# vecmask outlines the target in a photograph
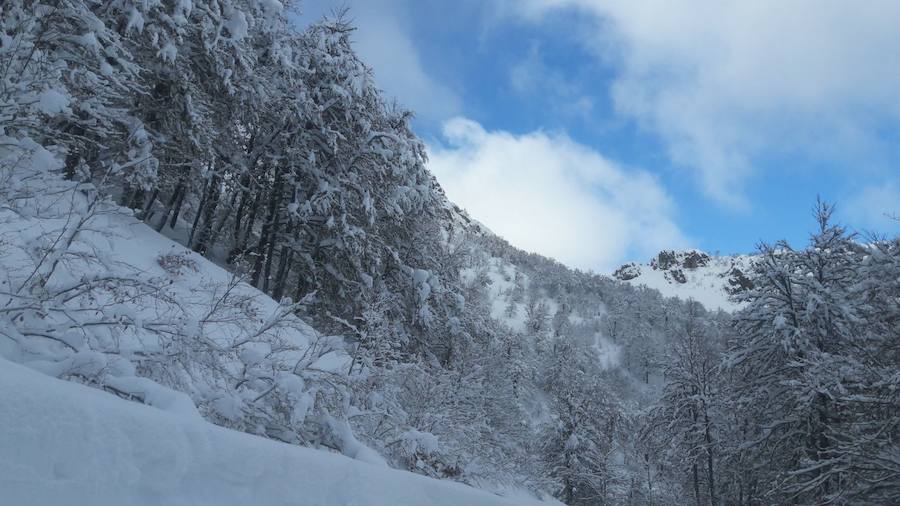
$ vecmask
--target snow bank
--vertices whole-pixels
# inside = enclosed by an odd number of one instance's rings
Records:
[[[284,444],[218,427],[200,420],[121,400],[111,395],[77,384],[58,380],[0,358],[0,490],[5,504],[51,505],[248,505],[465,505],[540,504],[519,496],[513,501],[462,485],[371,465],[335,454]]]

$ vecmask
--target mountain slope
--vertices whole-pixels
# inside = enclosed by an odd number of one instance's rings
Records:
[[[740,304],[734,300],[734,295],[752,286],[752,281],[747,277],[755,260],[752,255],[712,256],[698,250],[677,251],[667,250],[661,252],[646,264],[634,263],[626,263],[614,272],[613,277],[635,286],[644,286],[657,290],[665,296],[698,301],[710,310],[719,309],[730,312],[740,308]]]
[[[295,33],[279,2],[237,0],[226,6],[203,0],[173,7],[131,1],[113,8],[84,0],[68,2],[67,9],[44,16],[41,5],[15,0],[0,23],[9,35],[0,54],[12,83],[0,90],[0,116],[15,120],[0,135],[0,355],[30,368],[135,401],[242,432],[480,486],[509,486],[558,497],[569,503],[639,502],[648,456],[635,438],[642,408],[655,399],[665,376],[669,345],[691,318],[721,318],[655,291],[567,268],[553,260],[519,251],[456,211],[426,167],[425,145],[410,128],[411,113],[384,100],[352,46],[353,27],[342,14]],[[34,90],[58,99],[52,107],[35,100]],[[61,35],[53,48],[42,43],[47,33]],[[138,470],[154,474],[154,462],[141,462]],[[246,470],[229,462],[239,477]]]
[[[512,501],[457,483],[441,481],[387,468],[382,457],[355,439],[332,400],[347,395],[333,379],[344,378],[350,360],[340,340],[323,335],[292,314],[294,304],[280,304],[207,259],[162,236],[118,206],[97,197],[90,186],[62,181],[51,175],[30,174],[5,187],[18,197],[0,211],[0,278],[3,289],[0,334],[0,490],[9,504],[434,504],[525,504],[536,501],[525,494]],[[301,444],[330,448],[336,452],[303,448]],[[55,257],[61,258],[57,268],[49,267]]]

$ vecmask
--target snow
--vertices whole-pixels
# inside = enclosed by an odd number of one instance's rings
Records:
[[[782,315],[778,315],[774,318],[773,323],[773,325],[775,328],[780,330],[785,328],[787,324],[787,319]]]
[[[0,161],[8,163],[17,163],[27,164],[39,171],[51,171],[62,167],[63,163],[57,156],[46,149],[29,138],[17,139],[5,136],[2,140],[6,143],[12,143],[16,145],[8,147],[18,149],[12,149],[0,148]],[[7,153],[25,153],[28,159],[20,161],[11,159],[5,159],[9,154]],[[12,190],[21,183],[14,179],[7,182]]]
[[[5,504],[96,506],[115,505],[306,505],[509,505],[547,504],[521,496],[510,500],[460,484],[376,466],[331,453],[289,445],[218,427],[194,418],[127,401],[78,384],[58,380],[0,358],[0,427],[0,486]]]
[[[0,356],[55,378],[77,379],[155,408],[193,418],[218,416],[252,432],[254,428],[242,421],[250,408],[261,409],[260,394],[271,391],[268,385],[256,385],[257,376],[271,374],[266,368],[277,368],[278,410],[298,427],[315,407],[314,397],[306,389],[316,390],[316,384],[305,384],[304,377],[332,372],[344,374],[350,361],[339,337],[323,336],[291,314],[290,305],[281,305],[210,261],[159,234],[121,208],[105,206],[75,235],[70,216],[79,216],[93,189],[47,178],[46,197],[16,200],[16,205],[0,209],[0,305],[27,308],[16,322],[0,318]],[[50,241],[64,242],[72,236],[71,248],[51,251],[65,262],[49,276],[35,266],[34,253]],[[46,293],[67,294],[44,302],[39,311],[29,309],[33,298]],[[29,280],[38,276],[48,281],[20,295]],[[44,339],[23,336],[19,328],[37,329]],[[193,349],[219,351],[215,359],[193,354]],[[25,179],[11,178],[8,191],[18,184]],[[147,287],[128,292],[122,286]],[[71,198],[58,198],[62,187]],[[354,448],[354,455],[364,455],[365,450]],[[171,334],[184,336],[175,341],[167,337]],[[52,259],[37,265],[53,265]]]
[[[595,341],[594,346],[597,351],[601,367],[605,370],[611,369],[620,365],[621,347],[614,343],[598,332],[594,337]]]
[[[684,300],[691,299],[700,302],[703,306],[711,309],[718,308],[728,311],[734,311],[738,306],[729,299],[727,293],[720,289],[714,284],[708,281],[712,281],[708,276],[684,273],[689,282],[682,284],[674,283],[665,278],[665,271],[642,269],[641,275],[629,282],[635,285],[642,285],[657,290],[665,296],[679,298]]]
[[[162,60],[167,62],[174,63],[176,59],[177,55],[177,49],[175,45],[170,42],[164,45],[157,53]]]
[[[224,26],[229,31],[230,37],[233,42],[237,42],[248,36],[249,30],[249,24],[246,15],[241,11],[233,8],[224,22]]]
[[[719,309],[729,312],[733,312],[741,308],[741,304],[733,300],[726,290],[728,272],[735,266],[748,275],[754,258],[747,255],[711,257],[710,264],[692,269],[686,268],[681,269],[685,277],[686,283],[679,283],[673,280],[669,270],[655,269],[648,264],[634,264],[631,272],[639,271],[638,277],[624,281],[635,286],[644,286],[648,288],[658,290],[663,296],[679,298],[683,300],[692,299],[700,303],[708,309],[714,310]]]
[[[410,429],[402,435],[403,443],[407,452],[412,455],[419,451],[425,454],[430,454],[435,453],[440,450],[440,444],[436,436],[430,433],[419,431],[414,429]]]
[[[498,257],[488,257],[485,273],[490,282],[489,291],[490,313],[492,318],[507,325],[511,330],[524,333],[526,324],[526,312],[524,302],[514,303],[514,311],[508,312],[507,308],[510,304],[512,291],[516,288],[515,279],[517,271],[522,279],[523,289],[528,287],[529,281],[528,275],[518,270],[516,266]],[[558,308],[558,304],[554,299],[544,296],[539,296],[536,302],[543,302],[547,306],[549,315],[552,316]],[[478,274],[479,268],[466,268],[461,270],[461,278],[467,282],[472,282]]]
[[[145,24],[145,19],[139,10],[135,8],[131,8],[129,12],[128,19],[128,23],[125,30],[129,30],[133,28],[138,32],[142,32]]]
[[[190,318],[182,322],[183,330],[190,331],[192,326],[200,327],[199,319],[208,312],[211,299],[220,296],[233,280],[232,274],[192,251],[157,233],[138,219],[121,212],[101,214],[92,220],[90,230],[82,233],[77,241],[79,250],[101,256],[109,272],[98,272],[95,264],[69,264],[67,270],[58,274],[61,282],[78,282],[105,274],[127,277],[140,273],[141,277],[165,287],[170,295],[177,298]],[[23,244],[39,241],[42,237],[59,229],[65,220],[65,215],[59,218],[33,217],[29,219],[3,210],[0,214],[0,236],[15,238]],[[240,283],[231,290],[235,297],[246,297],[257,315],[256,325],[264,325],[278,309],[278,303],[246,283]],[[317,332],[299,319],[294,319],[289,328],[283,329],[286,338],[298,346],[304,347],[318,336]],[[134,319],[149,321],[158,317],[151,310],[136,303],[118,304],[117,311]],[[207,323],[207,333],[218,336],[217,340],[226,343],[241,336],[241,329],[225,324]],[[0,266],[0,272],[23,261],[21,252],[13,247],[3,251],[4,265]],[[248,357],[261,350],[246,349],[241,351]],[[178,261],[174,269],[164,263],[173,260]],[[6,276],[16,279],[16,272],[5,272]]]
[[[38,98],[38,109],[45,114],[52,116],[69,110],[69,98],[63,93],[55,89],[49,89],[42,92]]]
[[[267,342],[246,341],[248,330],[268,328],[274,314],[285,308],[246,283],[235,284],[231,273],[163,236],[123,210],[111,208],[95,215],[73,243],[71,251],[86,254],[83,261],[68,260],[45,287],[56,293],[113,276],[151,283],[179,303],[175,314],[142,299],[115,299],[101,289],[93,293],[107,318],[134,322],[114,332],[66,331],[68,323],[53,315],[21,325],[43,325],[59,334],[59,342],[35,340],[18,334],[15,325],[4,325],[0,349],[0,504],[359,504],[528,504],[520,496],[514,501],[463,485],[390,469],[381,455],[358,440],[344,419],[314,412],[318,387],[301,374],[281,370],[274,378],[290,421],[301,425],[309,415],[326,424],[340,454],[310,449],[216,426],[200,417],[238,422],[245,415],[249,400],[239,392],[220,388],[202,374],[162,385],[160,378],[137,377],[135,354],[158,353],[162,343],[149,329],[171,319],[179,333],[216,346],[235,347],[234,362],[222,362],[222,367],[252,374],[270,358],[273,343],[283,342],[294,347],[282,352],[301,369],[345,374],[351,360],[343,350],[341,336],[323,336],[295,317],[268,331],[279,337]],[[64,231],[70,206],[78,207],[94,190],[86,186],[70,199],[36,199],[0,212],[0,240],[19,246],[0,250],[0,281],[18,287],[31,270],[29,250]],[[227,290],[241,309],[210,320],[206,316]],[[425,432],[414,439],[422,452],[435,448],[438,441]],[[437,280],[429,271],[415,273],[427,288]],[[90,380],[94,387],[63,381],[59,377]]]
[[[278,0],[260,0],[259,4],[267,17],[273,17],[282,12],[283,8],[283,4]]]
[[[146,378],[133,377],[112,377],[105,380],[108,386],[141,399],[146,404],[165,411],[179,414],[186,417],[201,419],[201,416],[192,400],[186,394],[172,390]]]

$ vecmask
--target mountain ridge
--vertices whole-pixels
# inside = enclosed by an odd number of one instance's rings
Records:
[[[737,295],[754,287],[749,275],[758,258],[756,255],[711,255],[697,248],[687,250],[662,250],[646,263],[630,262],[624,264],[612,273],[612,277],[620,281],[636,286],[644,286],[657,290],[665,296],[696,300],[709,309],[719,309],[732,312],[740,308],[742,304],[735,299]]]

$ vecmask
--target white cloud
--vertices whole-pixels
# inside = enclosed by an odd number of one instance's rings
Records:
[[[396,98],[402,105],[411,109],[423,120],[436,123],[461,112],[462,101],[456,92],[449,86],[437,80],[429,74],[410,36],[409,5],[403,0],[327,0],[312,4],[303,11],[305,21],[309,22],[338,8],[347,7],[356,28],[353,37],[355,48],[363,60],[374,70],[376,83],[391,97]]]
[[[570,266],[606,273],[633,255],[643,259],[665,248],[684,246],[688,243],[671,217],[674,211],[671,200],[655,178],[644,171],[623,169],[588,147],[578,144],[564,135],[537,132],[517,136],[504,131],[487,131],[476,122],[463,118],[455,118],[445,123],[443,131],[446,145],[429,147],[429,167],[446,191],[449,198],[467,210],[475,218],[518,247],[552,257]]]
[[[846,157],[847,162],[871,155],[868,150],[879,143],[877,131],[887,125],[891,130],[900,126],[900,2],[892,0],[856,2],[826,1],[665,0],[657,2],[637,2],[629,0],[531,0],[506,5],[533,22],[545,22],[548,13],[569,12],[573,9],[595,21],[584,40],[603,60],[613,63],[619,73],[611,93],[618,111],[661,135],[674,161],[694,169],[707,193],[719,201],[737,207],[746,205],[742,183],[755,173],[759,157],[781,152],[799,153],[804,156]]]

